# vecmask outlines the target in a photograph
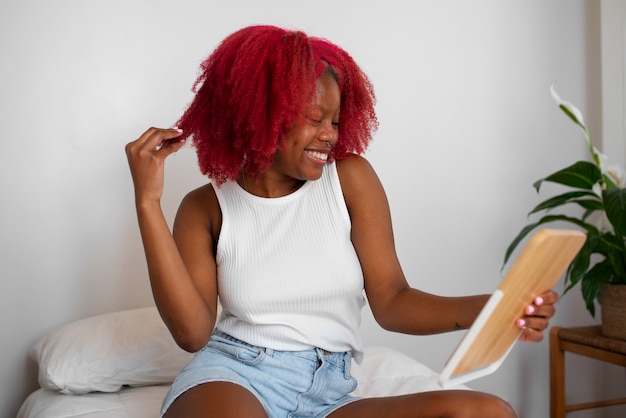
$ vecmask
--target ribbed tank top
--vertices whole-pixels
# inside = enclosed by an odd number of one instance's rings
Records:
[[[365,302],[362,270],[350,238],[351,224],[343,196],[335,164],[326,164],[320,180],[306,182],[294,193],[278,198],[263,198],[248,193],[237,182],[231,181],[214,188],[221,208],[222,222],[216,255],[219,296],[223,311],[216,327],[220,331],[253,345],[286,351],[298,351],[316,347],[333,352],[350,351],[358,362],[361,358],[363,350],[358,331],[361,320],[361,310]]]

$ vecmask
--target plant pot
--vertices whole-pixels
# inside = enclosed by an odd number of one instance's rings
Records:
[[[626,340],[626,285],[620,284],[607,284],[602,287],[600,297],[602,324],[601,328],[602,334],[608,337],[622,340]]]

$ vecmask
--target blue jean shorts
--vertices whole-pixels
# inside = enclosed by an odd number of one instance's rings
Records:
[[[162,417],[175,399],[186,391],[200,384],[217,381],[234,383],[243,386],[256,396],[263,406],[269,418],[296,418],[325,417],[342,406],[359,399],[349,394],[356,389],[357,383],[350,373],[351,362],[352,358],[350,353],[331,353],[317,348],[304,351],[279,351],[253,346],[216,330],[206,346],[195,355],[174,381],[163,402],[161,412]]]

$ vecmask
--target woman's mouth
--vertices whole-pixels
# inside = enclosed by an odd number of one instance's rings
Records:
[[[328,158],[328,154],[324,152],[308,150],[305,150],[306,155],[313,159],[318,161],[322,163],[326,162]]]

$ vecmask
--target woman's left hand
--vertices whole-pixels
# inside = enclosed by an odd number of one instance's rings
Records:
[[[558,294],[552,290],[536,297],[533,302],[525,308],[524,315],[517,320],[517,326],[523,330],[520,341],[538,342],[544,340],[543,332],[549,325],[549,320],[555,313],[555,305],[559,298]]]

